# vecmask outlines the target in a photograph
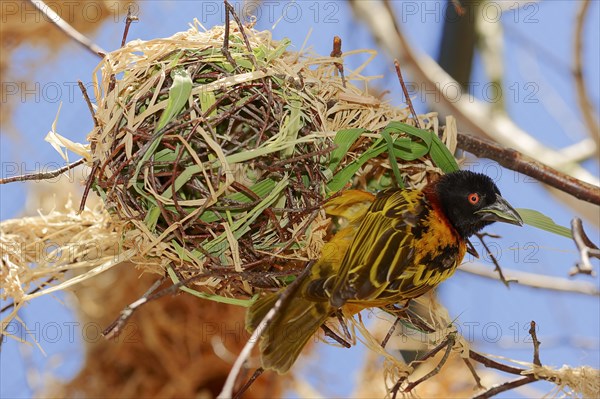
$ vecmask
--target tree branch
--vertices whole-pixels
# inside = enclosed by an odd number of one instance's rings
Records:
[[[575,293],[600,297],[600,292],[594,283],[570,280],[565,278],[555,277],[525,272],[509,269],[504,269],[505,273],[510,281],[520,285],[539,289],[543,289],[561,292]],[[498,280],[498,275],[495,271],[483,264],[465,263],[459,267],[458,271],[460,271],[482,277]]]
[[[85,162],[85,158],[83,158],[53,171],[45,172],[39,172],[9,177],[4,178],[0,178],[0,185],[19,181],[42,180],[46,180],[54,178]]]
[[[458,87],[458,83],[451,78],[436,62],[426,55],[416,53],[403,34],[392,7],[389,1],[368,1],[352,0],[350,3],[356,16],[366,22],[374,38],[390,57],[399,59],[403,67],[408,68],[420,88],[423,83],[423,90],[431,96],[435,96],[435,100],[429,103],[436,110],[451,114],[457,118],[459,124],[466,130],[497,141],[506,146],[513,147],[523,154],[533,157],[565,173],[567,171],[577,178],[595,184],[600,184],[599,179],[576,163],[565,163],[559,152],[548,147],[517,126],[505,113],[497,112],[492,114],[488,105],[466,94],[457,99],[447,97],[444,88],[449,87]]]
[[[260,338],[263,332],[268,328],[281,307],[288,302],[300,286],[301,282],[309,273],[314,261],[310,261],[307,265],[302,274],[298,277],[283,291],[273,307],[268,312],[250,337],[240,353],[233,366],[220,393],[217,398],[220,399],[227,399],[233,397],[234,386],[241,368],[250,356],[252,350]]]
[[[569,194],[579,199],[596,205],[600,205],[600,188],[591,184],[584,182],[537,161],[522,153],[511,148],[507,148],[492,141],[470,135],[458,133],[458,147],[479,157],[491,159],[498,162],[502,166],[533,178]]]
[[[600,151],[600,127],[592,104],[587,91],[588,86],[585,81],[583,74],[583,30],[586,16],[588,13],[591,0],[582,0],[577,13],[574,36],[573,75],[575,83],[577,99],[583,118],[591,137],[594,139],[596,146],[596,152]]]
[[[511,381],[506,382],[491,388],[483,393],[476,396],[472,399],[487,399],[492,397],[502,392],[510,390],[536,381],[535,377],[531,376],[528,376]]]
[[[582,222],[578,217],[571,220],[571,228],[574,241],[580,253],[581,261],[577,263],[574,269],[570,273],[571,275],[582,274],[593,275],[594,271],[590,261],[590,257],[599,258],[600,260],[600,250],[589,238],[583,229]]]
[[[46,4],[41,0],[29,0],[46,18],[47,20],[51,22],[68,36],[98,57],[103,58],[106,53],[102,48],[92,42],[90,39],[83,35],[64,20]]]

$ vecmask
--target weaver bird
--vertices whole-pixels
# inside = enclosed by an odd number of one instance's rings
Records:
[[[522,225],[521,217],[500,194],[499,189],[488,176],[467,171],[460,171],[444,175],[421,189],[390,189],[375,195],[357,190],[349,190],[328,202],[325,207],[328,214],[345,217],[350,222],[324,246],[319,259],[310,270],[303,275],[291,297],[281,304],[270,325],[262,334],[260,344],[262,368],[275,370],[281,374],[288,371],[309,339],[328,318],[343,306],[355,313],[368,307],[383,307],[420,296],[451,276],[462,261],[467,249],[467,238],[495,221]],[[248,309],[246,320],[247,329],[253,332],[280,296],[278,292],[262,297]]]

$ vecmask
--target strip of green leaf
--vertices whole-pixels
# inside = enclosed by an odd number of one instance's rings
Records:
[[[255,299],[254,297],[250,299],[246,300],[225,297],[217,295],[200,292],[192,289],[186,286],[182,286],[178,289],[203,299],[206,299],[217,302],[245,307],[250,307],[254,303]],[[178,284],[180,281],[173,269],[169,266],[167,269],[169,276],[174,284]]]
[[[398,165],[396,158],[396,153],[394,147],[394,140],[391,136],[389,132],[389,127],[382,130],[381,135],[386,142],[387,147],[388,151],[388,158],[397,184],[400,188],[404,188],[404,182],[401,175],[399,170]]]
[[[330,156],[329,171],[334,172],[343,158],[354,143],[366,130],[364,129],[356,128],[354,129],[346,129],[338,131],[334,139],[334,143],[335,147]]]
[[[445,145],[434,132],[417,128],[400,122],[390,122],[387,128],[398,130],[412,136],[419,137],[428,147],[430,156],[435,164],[446,173],[448,173],[459,170],[458,165],[453,155]]]
[[[522,218],[525,224],[530,225],[530,226],[572,239],[572,233],[570,229],[566,227],[557,224],[549,217],[538,211],[530,209],[522,208],[517,208],[516,210]]]

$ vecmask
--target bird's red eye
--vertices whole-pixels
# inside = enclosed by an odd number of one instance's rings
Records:
[[[472,205],[476,205],[480,201],[480,197],[478,193],[472,193],[468,195],[468,200]]]

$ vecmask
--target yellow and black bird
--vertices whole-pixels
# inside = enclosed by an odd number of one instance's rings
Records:
[[[350,190],[331,200],[325,207],[328,214],[346,217],[350,222],[324,246],[319,259],[305,276],[291,298],[283,303],[267,329],[262,334],[260,345],[262,367],[284,373],[289,370],[310,338],[331,315],[344,306],[351,307],[353,313],[365,308],[386,306],[420,296],[451,276],[462,261],[467,249],[466,242],[470,236],[496,221],[522,225],[520,216],[501,195],[496,185],[488,176],[468,171],[459,171],[442,176],[420,190],[392,189],[380,192],[377,196],[359,190]],[[247,328],[253,332],[280,296],[274,293],[261,298],[249,309],[246,320]]]

